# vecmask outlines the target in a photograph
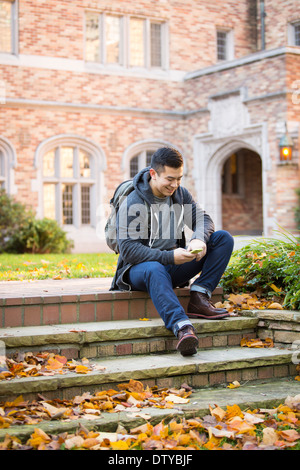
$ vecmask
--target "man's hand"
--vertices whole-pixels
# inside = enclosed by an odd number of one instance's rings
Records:
[[[191,253],[185,249],[183,248],[178,248],[174,250],[174,264],[177,265],[183,264],[187,262],[191,261],[196,258],[196,255]]]
[[[206,243],[198,239],[194,239],[192,240],[191,240],[187,249],[188,252],[192,254],[193,254],[193,251],[195,251],[196,260],[199,261],[206,255],[207,248]]]

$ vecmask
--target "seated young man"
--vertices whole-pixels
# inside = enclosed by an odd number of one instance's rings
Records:
[[[148,292],[167,329],[171,330],[178,339],[177,348],[183,356],[197,353],[198,340],[190,318],[222,319],[229,315],[226,309],[215,308],[210,300],[211,294],[216,287],[230,259],[233,248],[233,238],[227,231],[214,231],[214,225],[210,217],[196,203],[188,190],[180,185],[183,174],[183,158],[177,150],[170,148],[161,148],[154,153],[151,160],[151,166],[140,171],[134,178],[134,188],[120,207],[117,219],[117,234],[120,251],[116,273],[110,290],[138,290]],[[190,286],[190,298],[186,314],[173,289],[186,284],[199,273],[201,273]],[[184,234],[185,225],[193,231],[187,248]]]

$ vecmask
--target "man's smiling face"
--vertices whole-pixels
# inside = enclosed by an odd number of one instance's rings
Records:
[[[158,174],[152,167],[150,170],[150,174],[151,178],[150,183],[151,188],[154,195],[161,198],[171,196],[180,185],[183,174],[183,166],[176,168],[165,166]]]

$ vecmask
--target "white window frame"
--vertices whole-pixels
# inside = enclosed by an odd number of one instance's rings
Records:
[[[233,29],[216,28],[216,58],[217,62],[222,62],[232,60],[234,59],[234,33]],[[220,32],[225,34],[226,40],[226,50],[225,54],[227,56],[223,59],[219,59],[218,56],[218,33]]]
[[[38,178],[33,187],[39,192],[39,198],[38,217],[44,217],[44,184],[51,183],[55,184],[55,220],[66,229],[73,227],[77,229],[87,227],[91,227],[95,228],[97,224],[97,208],[103,201],[104,177],[103,173],[106,169],[106,161],[104,153],[101,148],[95,143],[88,139],[74,135],[64,135],[55,136],[45,140],[38,147],[35,153],[34,165],[38,172]],[[59,149],[63,147],[71,147],[75,149],[75,159],[78,158],[78,150],[80,149],[88,153],[91,159],[91,178],[85,178],[75,174],[73,178],[60,177],[60,171],[58,163]],[[71,184],[73,187],[73,224],[63,225],[62,196],[62,184]],[[82,224],[81,199],[81,187],[86,185],[90,186],[90,224]],[[48,152],[54,150],[56,154],[55,162],[56,168],[55,176],[43,176],[43,158]]]
[[[56,171],[54,176],[43,176],[43,186],[46,184],[55,184],[55,218],[61,226],[72,225],[78,228],[82,226],[95,226],[96,205],[95,202],[95,189],[96,181],[95,177],[85,178],[81,177],[78,173],[79,163],[79,154],[80,146],[66,145],[60,145],[53,149],[54,150],[55,166]],[[72,186],[73,200],[73,224],[63,224],[63,207],[62,186],[64,185],[68,185]],[[65,147],[72,148],[74,157],[73,164],[74,173],[73,177],[64,177],[60,175],[60,159],[62,158],[61,149]],[[82,224],[81,193],[81,186],[90,186],[90,224]],[[91,174],[96,175],[94,156],[90,154]]]
[[[99,61],[88,61],[86,57],[86,14],[85,16],[84,31],[85,29],[84,40],[84,56],[85,62],[114,68],[119,67],[135,70],[167,70],[169,67],[169,59],[168,24],[166,21],[150,18],[143,17],[138,15],[122,15],[111,12],[99,12]],[[116,16],[120,17],[120,51],[118,63],[106,63],[105,29],[105,15]],[[130,18],[136,18],[144,20],[144,36],[143,34],[144,55],[145,61],[144,66],[139,67],[130,65]],[[161,66],[151,66],[151,23],[160,24],[161,26]]]
[[[288,24],[288,45],[293,46],[299,47],[300,45],[300,44],[296,44],[296,28],[297,26],[300,27],[300,19],[297,20],[292,22]]]
[[[2,0],[7,2],[12,4],[12,10],[11,31],[11,50],[9,51],[1,51],[0,49],[0,55],[18,55],[19,30],[18,25],[19,0]]]

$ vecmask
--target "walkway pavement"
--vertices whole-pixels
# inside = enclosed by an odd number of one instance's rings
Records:
[[[80,279],[66,279],[58,280],[48,279],[44,280],[4,281],[0,281],[0,298],[9,298],[35,296],[57,295],[70,294],[91,294],[109,290],[113,278],[82,278]]]

